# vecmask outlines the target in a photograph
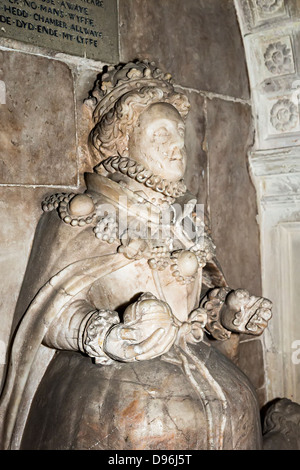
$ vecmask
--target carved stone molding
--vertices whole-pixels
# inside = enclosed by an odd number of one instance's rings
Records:
[[[300,330],[298,318],[300,284],[297,272],[297,261],[300,255],[300,149],[296,147],[274,150],[264,150],[252,152],[249,156],[249,163],[252,179],[256,188],[259,214],[258,219],[261,231],[261,239],[262,283],[264,295],[272,300],[274,313],[273,318],[267,333],[264,338],[267,395],[268,401],[281,395],[300,402],[300,370],[293,358],[295,354],[294,345],[300,344]]]
[[[260,235],[263,294],[273,302],[274,315],[268,331],[264,338],[265,376],[268,401],[281,395],[299,401],[300,378],[297,366],[291,361],[292,344],[300,339],[300,332],[296,320],[296,306],[300,303],[299,295],[298,277],[294,272],[294,260],[300,256],[300,125],[299,111],[300,57],[299,51],[300,39],[300,5],[294,0],[235,0],[236,8],[245,49],[252,99],[252,105],[255,131],[255,141],[249,157],[249,166],[253,182],[257,193],[258,221],[260,228]]]
[[[255,3],[259,11],[263,12],[267,14],[271,14],[277,11],[281,8],[282,8],[284,4],[284,0],[256,0]]]
[[[258,17],[258,18],[262,19],[284,15],[286,13],[285,8],[285,0],[254,0],[252,2],[255,14],[256,13]]]
[[[245,48],[247,57],[254,112],[254,123],[256,130],[255,148],[260,149],[269,149],[283,147],[289,147],[293,145],[300,145],[299,104],[298,90],[299,76],[297,72],[299,59],[294,52],[297,48],[297,42],[291,30],[285,28],[276,34],[276,30],[268,31],[263,35],[259,34],[247,35],[244,39]]]
[[[264,28],[275,21],[281,21],[288,20],[290,16],[289,0],[235,0],[236,6],[239,14],[241,14],[242,19],[242,23],[241,25],[242,31],[246,33],[255,30],[259,30],[260,28]]]

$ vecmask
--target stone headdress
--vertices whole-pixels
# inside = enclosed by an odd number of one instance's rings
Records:
[[[90,149],[94,156],[97,150],[97,158],[99,162],[99,152],[101,159],[117,155],[126,156],[127,145],[130,132],[142,111],[151,104],[159,102],[169,103],[176,108],[184,121],[188,113],[189,105],[187,97],[183,94],[175,91],[171,75],[158,69],[153,62],[143,61],[137,61],[114,67],[110,65],[96,82],[88,102],[93,110],[93,118],[95,126],[90,134],[89,141]]]

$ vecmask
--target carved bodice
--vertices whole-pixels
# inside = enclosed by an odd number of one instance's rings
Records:
[[[154,271],[149,267],[147,259],[141,259],[112,273],[97,281],[90,288],[88,294],[88,299],[98,308],[106,308],[112,310],[117,310],[120,314],[126,306],[136,300],[139,295],[144,292],[150,292],[162,300],[166,300],[170,306],[174,315],[181,321],[186,321],[189,313],[199,305],[199,277],[194,281],[187,285],[182,285],[178,283],[172,273],[170,265],[162,271],[156,273],[159,281],[160,290],[154,279]],[[163,291],[164,298],[160,295]]]
[[[48,198],[48,208],[57,209],[53,214],[57,230],[55,236],[60,241],[61,251],[49,255],[53,260],[52,265],[62,268],[80,259],[109,254],[123,255],[129,258],[127,266],[116,267],[103,278],[96,279],[81,295],[97,308],[105,308],[120,312],[142,292],[150,292],[160,299],[169,303],[175,316],[181,321],[185,321],[189,313],[199,305],[202,279],[203,256],[195,248],[195,241],[179,227],[170,227],[169,239],[165,233],[159,238],[144,236],[147,231],[156,234],[160,223],[161,209],[145,200],[139,195],[100,175],[89,174],[87,178],[87,192],[81,196],[60,196],[55,199]],[[130,245],[132,236],[130,229],[139,230],[139,234],[134,236],[134,243],[140,243],[142,248],[138,254],[133,253]],[[79,201],[79,210],[75,205],[76,197]],[[119,231],[118,223],[124,225]],[[121,239],[125,232],[127,238]],[[61,240],[65,241],[63,246]]]

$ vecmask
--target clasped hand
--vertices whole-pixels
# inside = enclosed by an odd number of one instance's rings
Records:
[[[171,310],[168,304],[158,299],[151,294],[146,293],[141,295],[137,301],[129,306],[124,313],[124,322],[113,327],[108,333],[104,342],[104,352],[113,359],[125,362],[129,362],[152,359],[165,353],[170,349],[175,340],[178,330],[178,326],[176,326]]]
[[[272,301],[262,297],[250,296],[248,291],[243,289],[237,289],[237,290],[230,292],[227,296],[221,310],[221,322],[224,327],[233,332],[246,333],[254,335],[260,335],[268,324],[268,322],[272,316],[271,307],[272,309]]]

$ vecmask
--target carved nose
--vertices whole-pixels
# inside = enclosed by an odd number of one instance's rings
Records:
[[[173,140],[171,146],[172,144],[172,148],[176,148],[175,147],[179,149],[180,151],[184,146],[184,138],[180,136],[175,136]]]

